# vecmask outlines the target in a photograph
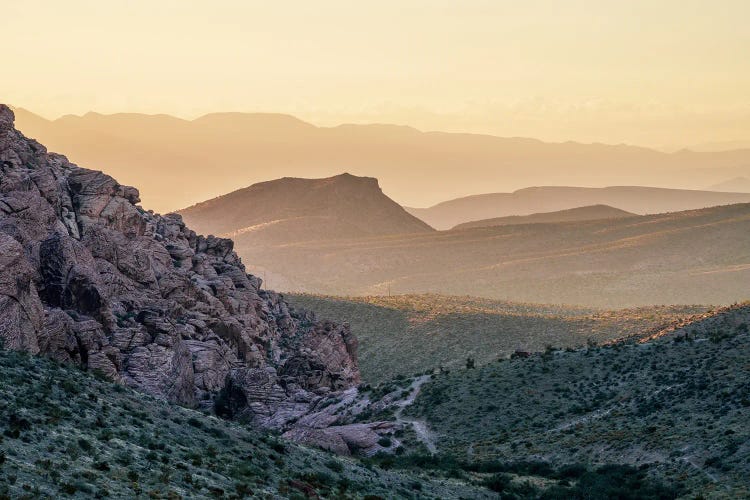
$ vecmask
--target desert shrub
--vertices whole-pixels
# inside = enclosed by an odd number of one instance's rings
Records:
[[[81,450],[87,453],[91,452],[93,448],[92,444],[87,440],[83,438],[80,438],[77,442]]]
[[[342,463],[334,459],[331,459],[325,462],[326,467],[333,471],[338,473],[342,472],[344,468]]]
[[[103,471],[108,471],[111,469],[110,468],[109,464],[105,461],[94,462],[93,466],[96,470]]]
[[[485,461],[483,462],[471,463],[463,465],[465,469],[470,471],[484,473],[512,473],[520,475],[551,477],[555,476],[555,471],[549,463],[544,461],[521,461],[511,462]]]
[[[276,452],[276,453],[283,454],[286,452],[286,447],[284,443],[280,441],[275,439],[271,439],[268,443],[272,450]]]
[[[320,471],[316,472],[311,472],[305,473],[299,476],[301,480],[317,488],[328,488],[332,487],[335,483],[335,479],[329,474],[325,472]]]
[[[505,491],[507,487],[511,484],[512,480],[511,475],[504,473],[496,473],[482,482],[482,485],[495,492],[501,493]]]
[[[585,465],[581,464],[568,464],[562,466],[554,473],[554,477],[561,479],[576,479],[582,476],[588,469]]]
[[[589,498],[593,500],[616,498],[624,500],[643,500],[677,498],[682,490],[678,487],[670,487],[647,477],[645,469],[640,469],[627,465],[614,464],[603,466],[582,475],[573,490],[573,498]]]
[[[60,491],[68,495],[72,495],[76,493],[77,489],[77,487],[73,484],[65,482],[64,482],[60,484]]]

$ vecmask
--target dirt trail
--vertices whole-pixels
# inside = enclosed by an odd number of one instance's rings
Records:
[[[431,454],[437,453],[437,448],[433,434],[429,429],[425,421],[402,416],[404,409],[409,406],[414,402],[420,391],[423,384],[430,380],[430,375],[423,375],[415,379],[409,387],[410,393],[408,397],[396,403],[397,408],[394,414],[397,423],[408,424],[412,426],[418,438],[425,446]]]
[[[591,421],[605,417],[612,413],[616,409],[633,404],[631,400],[627,399],[608,408],[595,410],[587,414],[560,425],[552,429],[548,429],[545,433],[560,432],[579,425],[590,423]],[[660,388],[650,393],[652,397],[661,393],[683,385],[685,384],[677,384]]]

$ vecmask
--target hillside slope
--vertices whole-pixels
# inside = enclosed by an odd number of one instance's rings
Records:
[[[74,163],[97,168],[127,184],[140,186],[144,203],[159,212],[173,211],[245,186],[277,177],[327,177],[346,171],[355,175],[377,177],[387,194],[400,203],[412,206],[428,206],[458,196],[490,191],[507,191],[533,185],[649,185],[698,189],[736,176],[750,176],[750,150],[703,153],[684,151],[669,154],[635,146],[573,143],[547,143],[533,139],[496,137],[486,135],[419,131],[410,127],[387,125],[343,125],[335,127],[318,127],[287,115],[255,113],[215,113],[190,121],[164,115],[121,114],[105,115],[90,112],[83,116],[69,115],[50,121],[18,109],[19,129],[54,150],[66,152]],[[443,229],[468,220],[523,213],[489,213],[454,222]],[[573,208],[565,207],[536,208],[534,212]]]
[[[267,270],[273,285],[287,291],[303,291],[334,295],[376,295],[414,293],[435,293],[478,296],[519,302],[560,303],[616,308],[655,304],[725,304],[750,297],[750,204],[738,204],[699,210],[608,220],[562,223],[501,226],[410,235],[253,247],[238,245],[238,252],[253,269]]]
[[[607,219],[620,218],[635,216],[633,213],[605,205],[592,205],[574,208],[552,212],[545,212],[522,216],[517,215],[504,217],[500,217],[462,223],[457,225],[452,229],[466,229],[478,227],[489,227],[494,226],[545,223],[570,222]]]
[[[0,457],[0,499],[117,498],[358,498],[373,494],[380,498],[420,498],[425,495],[442,498],[492,498],[489,490],[462,480],[434,478],[418,471],[401,472],[365,467],[359,462],[292,444],[241,425],[168,403],[93,376],[89,373],[45,359],[0,349]]]
[[[469,357],[479,366],[510,355],[518,349],[529,352],[542,352],[548,344],[560,347],[579,347],[591,342],[603,343],[630,336],[642,336],[707,309],[699,306],[647,307],[612,311],[554,305],[515,303],[468,297],[452,297],[440,295],[420,295],[348,297],[285,294],[285,299],[295,306],[315,311],[319,316],[347,322],[359,341],[359,364],[363,382],[374,384],[400,376],[409,376],[438,368],[451,369],[463,368]]]
[[[337,176],[323,179],[285,178],[257,184],[193,206],[180,211],[186,223],[200,232],[232,237],[241,239],[249,244],[270,243],[284,243],[322,239],[351,238],[365,236],[428,232],[433,231],[428,225],[408,213],[399,205],[382,193],[376,179],[342,174]]]
[[[442,202],[429,208],[406,208],[409,212],[437,229],[444,230],[463,223],[500,217],[527,215],[543,212],[551,212],[570,209],[588,205],[606,205],[639,215],[691,210],[721,205],[750,202],[750,194],[658,188],[635,186],[618,186],[599,188],[543,186],[526,188],[509,193],[495,193],[475,195]]]
[[[651,474],[685,485],[693,495],[702,494],[711,498],[743,498],[750,494],[750,398],[750,372],[746,363],[750,354],[750,304],[724,309],[646,343],[630,343],[572,351],[553,351],[527,359],[506,360],[476,369],[437,375],[425,385],[406,414],[423,419],[436,435],[438,450],[447,455],[476,461],[491,460],[507,463],[523,460],[541,460],[556,466],[573,463],[594,464],[612,462],[646,468]]]

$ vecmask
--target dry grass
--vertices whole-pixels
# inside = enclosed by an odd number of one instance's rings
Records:
[[[247,246],[239,241],[237,248],[244,261],[279,275],[270,287],[336,295],[387,295],[389,289],[397,294],[434,292],[456,295],[468,295],[523,302],[546,302],[617,308],[657,304],[727,304],[750,297],[750,205],[744,204],[684,212],[598,221],[492,227],[424,234],[272,245]]]

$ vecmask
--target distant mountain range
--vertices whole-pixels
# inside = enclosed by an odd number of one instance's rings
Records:
[[[478,227],[484,227],[541,223],[555,223],[619,218],[635,216],[635,214],[606,205],[593,205],[551,212],[545,212],[522,216],[514,216],[500,217],[463,223],[456,226],[452,229],[466,229]]]
[[[750,149],[750,140],[734,140],[730,141],[726,141],[710,142],[692,145],[686,149],[698,152],[710,152],[743,149]]]
[[[750,179],[746,177],[737,177],[720,183],[712,185],[708,189],[712,191],[727,192],[731,192],[750,193]]]
[[[258,184],[194,206],[180,212],[187,223],[201,233],[232,237],[239,255],[254,274],[264,277],[267,288],[337,295],[373,295],[389,293],[445,293],[517,301],[619,307],[672,303],[703,304],[725,303],[750,297],[750,203],[675,212],[679,208],[750,200],[750,195],[635,187],[591,188],[530,188],[511,194],[484,195],[443,203],[427,220],[442,228],[456,220],[501,211],[520,213],[539,207],[554,207],[605,199],[608,206],[597,205],[517,217],[481,219],[447,231],[436,231],[383,194],[376,179],[345,174],[325,179],[286,178]],[[638,215],[632,212],[662,212],[655,215]]]
[[[491,191],[507,191],[533,185],[648,185],[697,189],[738,176],[750,177],[750,150],[665,153],[635,146],[573,143],[547,143],[532,139],[456,133],[424,132],[409,127],[390,125],[345,125],[321,128],[287,115],[251,113],[215,113],[191,121],[164,115],[130,114],[67,116],[51,121],[17,108],[17,127],[26,134],[43,142],[51,151],[63,151],[75,163],[97,167],[124,183],[140,186],[144,205],[161,212],[171,211],[233,191],[238,187],[280,177],[327,177],[346,171],[356,175],[378,177],[385,192],[404,205],[425,206],[466,194]],[[492,213],[472,219],[492,217],[515,214]],[[549,211],[572,207],[566,206],[532,210]],[[598,203],[582,201],[575,206]],[[454,221],[449,227],[469,219]]]
[[[495,193],[475,195],[446,201],[428,208],[406,208],[409,212],[437,229],[449,229],[459,224],[493,218],[549,212],[600,204],[606,205],[639,215],[689,210],[714,206],[750,202],[750,193],[724,193],[708,191],[685,190],[632,186],[619,186],[600,188],[544,186],[526,188],[510,193]]]
[[[411,215],[395,202],[383,194],[376,179],[343,174],[334,177],[319,179],[285,178],[257,184],[193,206],[179,212],[187,223],[200,233],[221,235],[234,238],[240,247],[244,243],[253,245],[276,243],[280,244],[303,241],[350,238],[409,233],[425,233],[435,231],[419,219]]]

